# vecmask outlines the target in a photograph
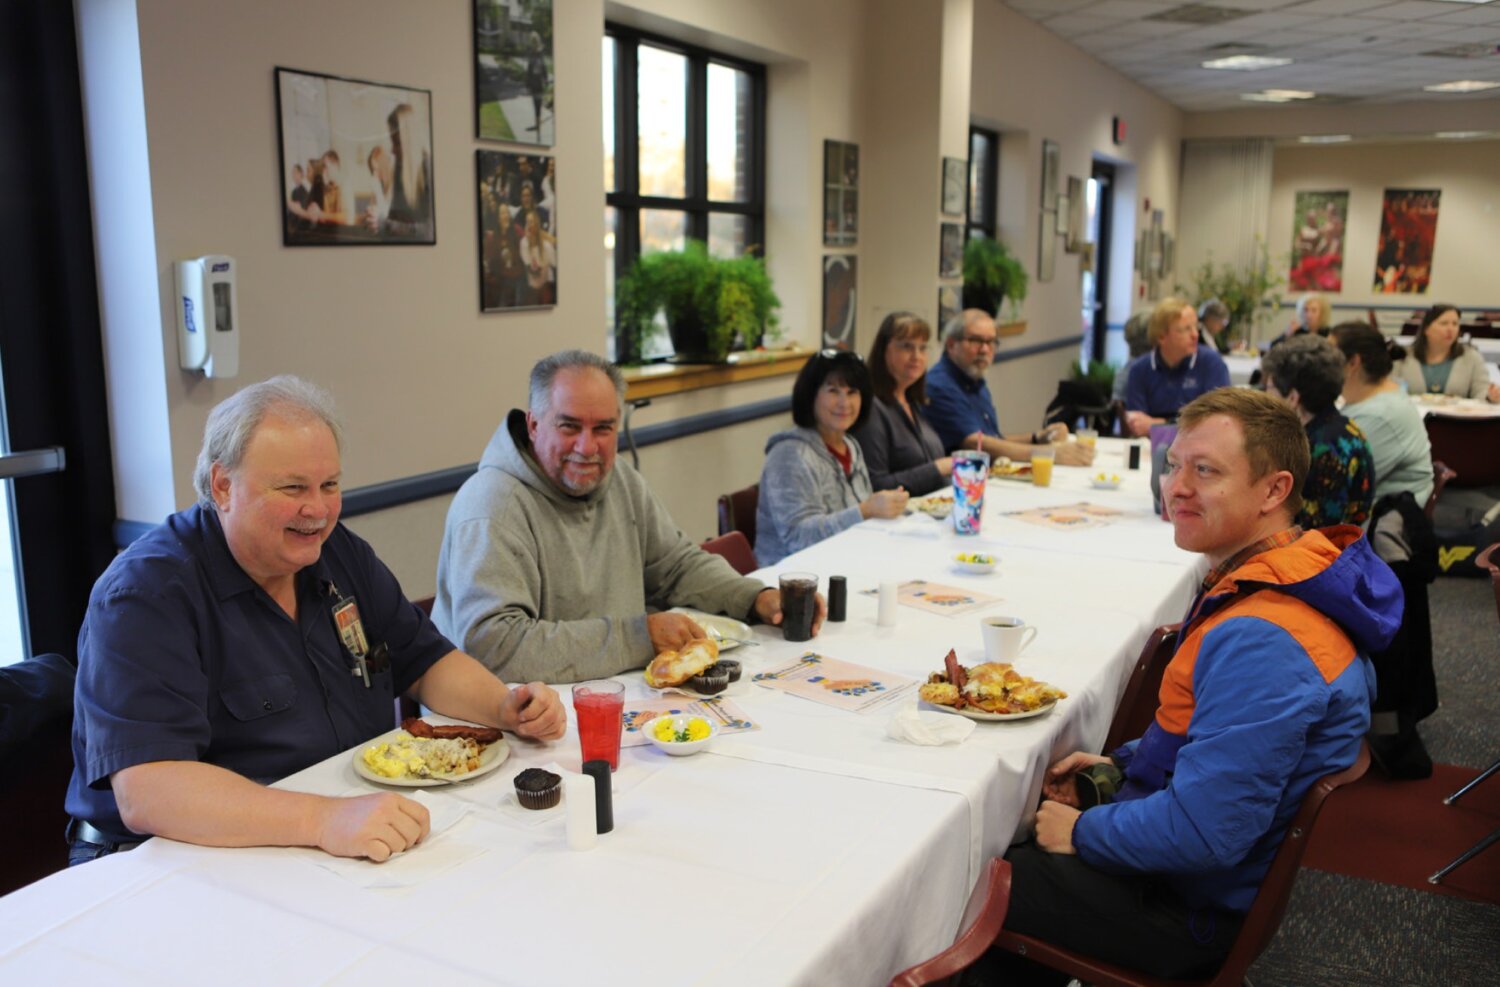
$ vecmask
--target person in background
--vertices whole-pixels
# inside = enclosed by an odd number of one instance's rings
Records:
[[[1430,307],[1424,314],[1409,356],[1400,363],[1397,376],[1405,383],[1410,394],[1444,394],[1475,399],[1484,399],[1492,403],[1500,402],[1500,384],[1491,383],[1483,356],[1473,346],[1467,346],[1458,339],[1461,313],[1454,305],[1437,304]]]
[[[539,677],[551,682],[577,682],[641,668],[656,654],[708,636],[700,624],[668,609],[680,606],[778,625],[782,618],[779,589],[740,575],[720,556],[706,552],[683,533],[637,471],[616,457],[625,383],[618,367],[596,354],[569,349],[543,358],[531,368],[527,410],[514,409],[502,420],[483,453],[477,472],[465,482],[449,506],[438,564],[433,620],[499,677]],[[814,634],[823,619],[820,601]]]
[[[1405,358],[1405,350],[1365,323],[1349,322],[1334,328],[1333,337],[1344,358],[1343,413],[1363,431],[1374,460],[1374,499],[1409,491],[1419,507],[1425,504],[1434,487],[1430,443],[1420,414],[1392,374],[1395,363]]]
[[[792,393],[792,411],[795,428],[776,433],[768,440],[760,484],[755,552],[762,566],[774,565],[787,556],[872,517],[895,518],[903,514],[909,495],[901,487],[874,492],[860,443],[849,433],[864,423],[873,400],[870,373],[857,353],[826,349],[807,361],[797,376]]]
[[[1005,928],[1161,978],[1207,978],[1220,966],[1306,792],[1321,778],[1353,765],[1369,722],[1374,683],[1369,654],[1389,643],[1402,614],[1401,587],[1356,526],[1303,532],[1293,521],[1310,456],[1303,427],[1285,403],[1250,389],[1222,388],[1200,396],[1181,410],[1163,490],[1178,548],[1202,554],[1210,567],[1182,625],[1177,648],[1163,675],[1158,713],[1141,738],[1103,756],[1078,751],[1052,764],[1044,774],[1034,842],[1011,847],[1012,883]],[[987,957],[996,985],[1064,984],[1069,978],[1007,952],[992,951]],[[1117,794],[1090,807],[1080,799],[1079,772],[1108,772]]]
[[[952,474],[952,458],[945,455],[941,440],[921,411],[927,402],[925,387],[927,349],[932,333],[927,323],[912,312],[889,313],[883,320],[872,345],[868,362],[874,398],[865,420],[854,433],[864,455],[872,486],[878,489],[904,488],[915,497],[943,488]]]
[[[993,362],[998,345],[998,333],[992,316],[979,309],[966,309],[944,328],[944,352],[926,376],[926,389],[929,400],[927,416],[947,450],[980,449],[996,459],[1003,456],[1015,461],[1029,461],[1033,446],[1057,442],[1056,462],[1061,465],[1089,465],[1093,460],[1093,448],[1065,441],[1069,432],[1066,423],[1054,423],[1036,433],[1001,433],[993,400],[984,375]]]
[[[1230,324],[1230,314],[1226,305],[1217,298],[1212,298],[1200,304],[1197,315],[1201,329],[1220,355],[1228,353],[1230,348],[1227,332]]]
[[[1123,333],[1127,348],[1128,355],[1125,365],[1117,369],[1112,385],[1111,402],[1124,403],[1131,367],[1136,361],[1152,349],[1148,334],[1150,311],[1142,310],[1131,315],[1124,325]]]
[[[208,416],[193,478],[198,504],[172,515],[117,556],[94,586],[80,636],[73,737],[74,771],[66,801],[71,864],[133,847],[149,834],[209,846],[316,846],[331,854],[383,861],[423,840],[430,828],[427,808],[392,792],[329,798],[266,786],[391,729],[395,696],[405,694],[437,712],[543,741],[562,737],[567,718],[556,692],[539,681],[508,687],[440,634],[363,540],[338,523],[341,507],[341,431],[326,393],[296,377],[282,376],[246,387],[218,404]]]
[[[1331,333],[1332,306],[1325,295],[1314,293],[1308,293],[1301,297],[1296,304],[1294,321],[1283,334],[1271,340],[1267,345],[1267,350],[1279,345],[1287,340],[1301,335],[1312,334],[1326,337]]]
[[[1309,335],[1290,340],[1268,353],[1262,361],[1264,391],[1290,404],[1306,429],[1312,460],[1302,490],[1302,506],[1294,520],[1306,530],[1340,524],[1364,525],[1370,518],[1373,504],[1374,468],[1370,448],[1358,426],[1339,413],[1335,403],[1342,390],[1344,361],[1339,350],[1322,336]]]
[[[1148,325],[1148,335],[1154,350],[1130,364],[1126,392],[1124,434],[1137,437],[1148,434],[1152,425],[1175,421],[1179,409],[1201,394],[1230,384],[1228,369],[1223,360],[1213,348],[1199,341],[1196,310],[1184,298],[1173,296],[1160,301],[1152,312]]]

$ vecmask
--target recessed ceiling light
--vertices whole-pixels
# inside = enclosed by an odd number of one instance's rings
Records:
[[[1459,3],[1482,4],[1490,2],[1490,0],[1438,0],[1438,2],[1454,2]]]
[[[1330,144],[1346,142],[1352,140],[1352,136],[1347,134],[1335,134],[1333,135],[1314,135],[1302,136],[1298,138],[1300,143],[1309,144]]]
[[[1423,87],[1425,91],[1448,93],[1467,93],[1487,90],[1496,88],[1500,88],[1500,82],[1494,81],[1468,80],[1460,80],[1451,82]]]
[[[1316,92],[1282,89],[1268,89],[1258,93],[1247,93],[1241,95],[1241,99],[1255,101],[1281,103],[1315,98]]]
[[[1477,130],[1466,130],[1464,131],[1454,131],[1438,132],[1435,136],[1440,139],[1467,139],[1492,136],[1492,132]]]
[[[1202,67],[1209,69],[1250,71],[1290,64],[1293,59],[1286,58],[1241,54],[1201,62]]]

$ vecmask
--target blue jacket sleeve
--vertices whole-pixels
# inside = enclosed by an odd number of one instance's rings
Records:
[[[1104,870],[1129,873],[1182,873],[1219,870],[1238,864],[1272,825],[1281,796],[1303,755],[1309,729],[1325,714],[1329,688],[1296,640],[1284,630],[1264,619],[1246,616],[1228,620],[1205,634],[1194,669],[1195,708],[1185,745],[1179,750],[1169,787],[1146,797],[1092,808],[1078,818],[1072,843],[1085,862]]]

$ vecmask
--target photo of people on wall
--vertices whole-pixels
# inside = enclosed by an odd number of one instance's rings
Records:
[[[1430,282],[1441,190],[1387,189],[1384,194],[1382,217],[1373,287],[1376,292],[1425,294]]]
[[[285,246],[435,244],[430,92],[277,68],[276,73],[280,139],[284,241]]]
[[[556,304],[557,270],[555,176],[556,159],[551,156],[480,150],[476,152],[480,249],[481,309],[486,312],[549,306]]]
[[[1349,192],[1345,191],[1299,191],[1295,193],[1292,249],[1288,288],[1295,291],[1341,292],[1345,231],[1347,219]]]
[[[476,130],[478,138],[550,146],[555,142],[553,34],[553,0],[474,0],[474,38],[477,121]]]

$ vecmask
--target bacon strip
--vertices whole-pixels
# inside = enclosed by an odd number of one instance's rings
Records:
[[[967,684],[967,671],[958,661],[955,650],[950,649],[944,660],[948,680],[961,691]]]
[[[402,728],[415,737],[434,739],[471,739],[482,745],[494,744],[503,736],[502,731],[497,728],[479,727],[463,725],[434,725],[414,716],[402,720]]]

